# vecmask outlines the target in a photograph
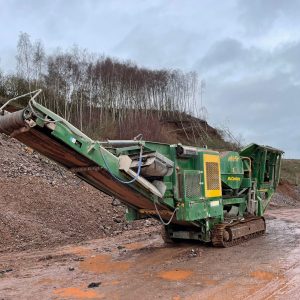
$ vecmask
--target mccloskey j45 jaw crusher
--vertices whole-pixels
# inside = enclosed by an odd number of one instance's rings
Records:
[[[4,105],[0,110],[0,131],[13,137],[68,169],[91,185],[107,194],[117,198],[127,206],[126,219],[131,220],[152,217],[161,221],[165,225],[164,238],[168,241],[176,241],[182,239],[190,239],[211,242],[215,246],[226,247],[231,246],[264,233],[267,227],[263,215],[279,182],[282,151],[271,147],[251,144],[239,152],[231,151],[219,152],[202,148],[186,146],[179,144],[171,145],[134,139],[130,140],[110,140],[102,142],[91,139],[62,118],[35,101],[36,93],[30,100],[26,108],[11,113],[4,110]]]

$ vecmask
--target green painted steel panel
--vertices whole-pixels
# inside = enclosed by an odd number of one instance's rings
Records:
[[[241,186],[244,175],[243,162],[238,152],[230,151],[226,152],[222,152],[221,155],[221,178],[223,183],[228,187],[233,189],[237,189]]]

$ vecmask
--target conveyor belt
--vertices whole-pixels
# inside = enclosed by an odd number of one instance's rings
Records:
[[[69,169],[83,167],[95,166],[94,162],[90,161],[85,157],[73,150],[57,141],[52,137],[50,137],[36,129],[33,128],[26,132],[18,134],[15,138],[45,156]],[[103,192],[116,197],[125,203],[140,208],[154,209],[151,202],[140,194],[136,192],[128,186],[120,183],[112,179],[110,175],[106,170],[101,168],[102,169],[95,171],[96,170],[77,172],[76,175]]]
[[[75,174],[82,179],[96,188],[111,196],[116,197],[122,201],[126,205],[139,209],[154,210],[155,208],[152,201],[129,186],[119,182],[112,177],[107,170],[97,165],[86,157],[77,152],[61,141],[55,138],[47,127],[41,127],[37,126],[30,128],[27,121],[22,121],[22,111],[17,111],[0,117],[0,132],[12,135],[12,136],[24,144],[63,166],[71,171],[76,170]],[[158,205],[159,209],[165,211],[170,209],[162,205]],[[177,222],[175,219],[173,223],[184,224],[184,222]]]

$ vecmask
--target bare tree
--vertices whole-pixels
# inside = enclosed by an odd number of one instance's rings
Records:
[[[125,135],[125,128],[140,127],[142,119],[148,119],[156,122],[161,119],[173,117],[179,119],[185,132],[185,114],[195,114],[199,90],[198,77],[195,72],[185,73],[179,70],[151,70],[140,67],[130,61],[123,62],[109,57],[90,54],[87,50],[74,46],[70,49],[66,50],[57,49],[54,53],[46,55],[42,41],[31,42],[29,34],[20,33],[17,49],[17,76],[8,80],[11,91],[17,91],[24,88],[24,81],[28,88],[43,88],[43,104],[73,123],[81,129],[89,133],[103,135],[110,134]],[[196,141],[196,128],[186,132],[186,137]]]
[[[17,57],[16,55],[17,62],[17,66],[18,76],[27,80],[28,84],[29,90],[31,90],[32,70],[32,51],[33,47],[31,42],[30,40],[30,36],[26,33],[21,32],[19,36],[19,38],[17,46]]]

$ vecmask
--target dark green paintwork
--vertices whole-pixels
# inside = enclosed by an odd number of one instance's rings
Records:
[[[238,152],[230,151],[228,152],[221,153],[221,178],[223,183],[228,187],[232,189],[238,189],[241,185],[244,175],[243,161]]]

